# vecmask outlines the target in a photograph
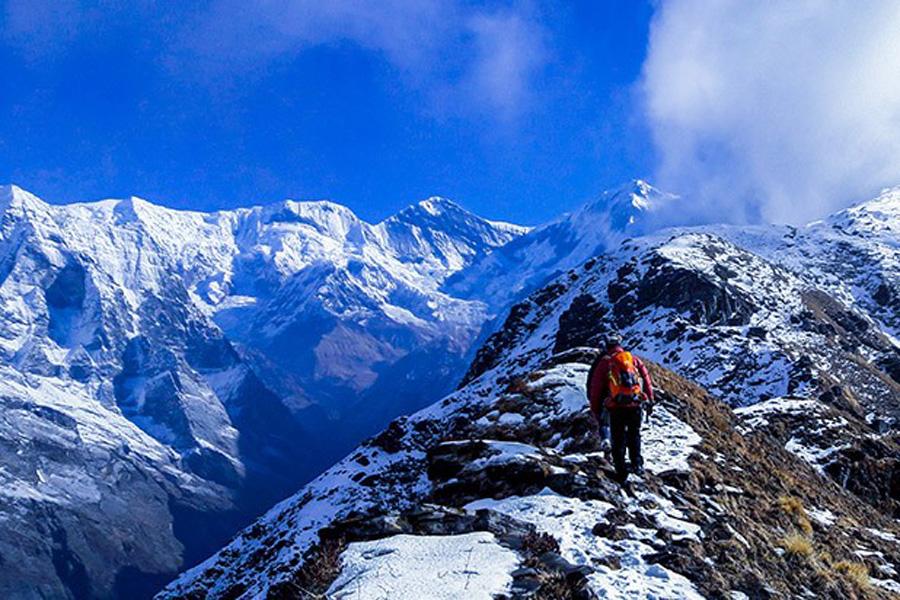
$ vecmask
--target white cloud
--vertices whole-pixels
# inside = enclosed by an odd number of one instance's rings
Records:
[[[544,31],[528,0],[514,0],[478,6],[465,0],[212,0],[202,4],[178,3],[167,5],[145,0],[124,3],[108,0],[86,3],[75,0],[0,0],[0,43],[10,44],[29,59],[62,57],[78,40],[132,25],[146,43],[160,53],[156,58],[185,80],[233,90],[254,75],[264,76],[279,60],[285,65],[304,52],[314,48],[352,44],[382,58],[396,73],[405,87],[421,92],[432,111],[485,114],[507,121],[528,111],[531,92],[546,60]]]
[[[184,32],[183,40],[187,49],[218,61],[224,57],[253,65],[264,59],[275,58],[286,53],[293,54],[315,46],[343,41],[354,42],[365,48],[383,52],[389,60],[404,68],[414,68],[424,55],[430,53],[454,13],[455,5],[445,0],[385,0],[378,2],[343,0],[320,1],[316,0],[215,0],[208,8],[196,15],[191,27]],[[224,68],[229,63],[218,63]]]
[[[891,0],[859,2],[843,0],[787,0],[751,3],[741,0],[668,0],[660,5],[653,21],[643,80],[647,114],[660,160],[657,179],[660,184],[693,198],[702,218],[746,221],[803,222],[864,198],[884,186],[900,184],[900,3]]]
[[[378,1],[330,0],[216,0],[208,10],[198,15],[183,37],[181,60],[202,60],[201,67],[220,74],[228,71],[261,69],[270,61],[291,57],[311,48],[348,42],[379,54],[405,77],[405,81],[436,96],[450,96],[436,101],[444,107],[466,105],[507,118],[525,110],[533,80],[545,62],[544,40],[540,26],[524,9],[508,8],[495,11],[473,7],[460,0],[384,0]]]
[[[475,93],[487,100],[504,118],[515,117],[528,102],[531,91],[530,85],[534,75],[547,59],[541,32],[535,24],[515,13],[498,13],[494,14],[477,14],[470,19],[469,27],[475,35],[476,55],[471,67],[468,79]]]

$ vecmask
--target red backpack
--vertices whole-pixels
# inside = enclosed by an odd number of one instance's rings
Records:
[[[624,405],[638,403],[642,400],[643,392],[640,376],[633,356],[630,352],[622,350],[612,355],[610,360],[609,379],[609,389],[610,397],[614,403]]]

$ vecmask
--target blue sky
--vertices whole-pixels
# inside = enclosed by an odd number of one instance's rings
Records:
[[[532,225],[550,218],[634,177],[644,178],[684,198],[672,217],[689,222],[807,222],[900,183],[900,4],[893,0],[852,1],[640,0],[563,1],[559,0],[201,0],[193,3],[147,0],[0,0],[0,182],[14,182],[55,203],[135,194],[170,206],[208,210],[293,198],[329,198],[347,205],[374,221],[432,193],[447,196],[484,215]]]
[[[291,198],[332,198],[374,221],[430,194],[446,195],[487,216],[530,224],[548,219],[634,176],[650,176],[652,150],[634,96],[646,49],[651,6],[635,1],[496,3],[386,1],[382,3],[281,1],[185,3],[7,0],[0,29],[0,181],[16,183],[56,203],[135,194],[174,207],[213,209]]]

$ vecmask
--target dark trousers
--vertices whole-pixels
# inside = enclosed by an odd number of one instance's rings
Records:
[[[629,407],[608,409],[609,418],[611,451],[617,476],[622,482],[626,479],[628,472],[626,467],[625,454],[627,448],[632,469],[642,465],[640,431],[642,419],[642,411],[640,407]]]

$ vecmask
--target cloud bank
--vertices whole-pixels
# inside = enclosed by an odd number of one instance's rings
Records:
[[[184,80],[224,88],[241,86],[247,76],[264,76],[275,62],[289,63],[307,50],[350,44],[380,57],[400,76],[403,87],[424,93],[433,108],[454,115],[470,113],[508,122],[528,112],[549,55],[545,31],[535,7],[526,0],[478,5],[464,0],[211,0],[201,3],[159,3],[147,0],[122,3],[111,0],[0,0],[0,42],[7,43],[31,60],[55,59],[80,42],[129,25],[164,66]]]
[[[900,4],[894,1],[798,0],[747,2],[740,0],[668,0],[661,3],[652,22],[642,84],[646,112],[659,160],[656,180],[661,186],[683,194],[695,201],[693,220],[759,221],[801,223],[868,197],[882,187],[900,184]]]
[[[547,59],[544,35],[540,23],[527,6],[475,7],[461,0],[330,0],[214,0],[209,8],[196,15],[182,40],[182,56],[188,54],[190,61],[200,57],[204,68],[261,69],[271,61],[289,58],[311,48],[347,43],[378,53],[415,88],[433,90],[440,106],[467,105],[507,120],[527,111],[527,105],[534,83]]]

